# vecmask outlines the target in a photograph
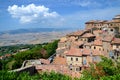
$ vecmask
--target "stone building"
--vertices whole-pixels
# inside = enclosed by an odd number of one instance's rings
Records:
[[[59,44],[58,42],[58,47],[56,51],[57,52],[55,60],[61,57],[62,57],[61,60],[62,62],[64,58],[66,65],[67,65],[69,70],[77,72],[81,72],[85,67],[89,69],[90,63],[99,62],[101,60],[101,56],[103,56],[114,59],[118,59],[118,58],[120,55],[120,39],[116,38],[115,39],[115,35],[119,33],[120,31],[120,15],[117,15],[111,20],[110,21],[106,20],[92,20],[85,23],[86,27],[86,29],[85,30],[81,30],[74,32],[71,33],[66,35],[66,37],[61,38]],[[58,60],[57,62],[59,62]]]
[[[90,42],[94,41],[95,37],[96,36],[91,33],[85,33],[84,35],[80,36],[78,40],[82,41],[86,43],[86,42]]]
[[[104,27],[108,27],[112,29],[109,30],[112,32],[114,31],[114,29],[119,32],[120,32],[120,15],[116,15],[113,19],[109,21],[107,20],[91,20],[85,23],[86,27],[86,29],[89,29],[96,28],[100,30],[104,28]]]

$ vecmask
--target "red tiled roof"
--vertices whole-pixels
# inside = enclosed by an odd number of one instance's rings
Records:
[[[86,33],[81,37],[87,37],[85,38],[94,37],[96,36],[90,33]]]
[[[0,59],[3,59],[4,57],[5,56],[0,56]]]
[[[50,64],[50,61],[46,59],[40,59],[41,62],[45,64]]]
[[[85,32],[82,30],[80,31],[74,32],[74,35],[81,35]]]
[[[102,40],[102,37],[98,36],[96,36],[96,40]]]
[[[9,57],[13,54],[5,54],[5,57]]]
[[[96,56],[99,55],[97,56],[103,55],[103,51],[95,50],[86,49],[85,47],[85,49],[81,49],[71,48],[66,55],[69,56],[77,56],[88,55],[88,56],[92,54],[92,55]]]
[[[82,48],[82,55],[90,55],[91,51],[92,50],[84,48],[83,50]]]
[[[110,43],[115,44],[120,44],[120,38],[113,38],[113,41]]]
[[[87,31],[85,30],[81,30],[68,34],[68,37],[70,35],[71,37],[71,35],[75,36],[79,36],[85,33]]]
[[[66,55],[71,56],[78,56],[87,55],[91,55],[91,53],[94,55],[101,55],[102,53],[102,51],[94,50],[87,49],[85,48],[86,49],[81,49],[71,48]]]
[[[75,48],[71,47],[71,48],[66,55],[71,56],[82,56],[82,51],[81,53],[80,49]]]
[[[82,45],[83,43],[83,41],[75,41],[74,44],[77,45]]]
[[[53,64],[59,65],[57,64],[62,65],[66,65],[66,58],[60,57],[61,56],[56,56],[53,62]]]

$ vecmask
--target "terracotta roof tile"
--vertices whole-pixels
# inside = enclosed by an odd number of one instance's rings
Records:
[[[86,33],[81,37],[87,37],[85,38],[94,37],[96,36],[90,33]]]
[[[89,55],[87,56],[91,55],[91,53],[94,55],[102,55],[102,51],[94,50],[87,49],[85,48],[86,49],[81,49],[71,48],[66,55],[69,56],[76,56]]]
[[[9,57],[13,54],[5,54],[5,57]]]
[[[91,50],[89,49],[84,48],[83,50],[82,48],[82,55],[90,55],[91,54]]]
[[[45,64],[50,64],[50,61],[46,59],[40,59],[41,62]]]
[[[81,41],[74,41],[73,43],[76,45],[81,45],[85,42]]]
[[[113,41],[110,43],[115,44],[120,44],[120,38],[113,38]]]
[[[88,49],[84,48],[86,49],[81,49],[71,48],[69,52],[68,50],[68,53],[65,55],[70,56],[79,56],[86,55],[90,56],[91,54],[95,56],[96,56],[99,55],[97,56],[103,55],[104,52],[103,51],[95,50]]]
[[[96,40],[102,40],[102,37],[98,36],[96,36]]]
[[[80,31],[73,32],[67,35],[69,36],[73,35],[74,36],[79,36],[85,33],[87,31],[85,30],[78,30]]]
[[[75,48],[71,47],[71,48],[66,55],[71,56],[82,56],[82,51],[81,53],[80,49]]]
[[[61,56],[56,56],[53,62],[53,64],[56,64],[59,65],[57,64],[62,65],[66,65],[66,58],[60,57]]]

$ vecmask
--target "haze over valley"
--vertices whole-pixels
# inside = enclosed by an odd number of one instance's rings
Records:
[[[70,32],[72,31],[68,29],[62,29],[48,28],[37,28],[35,29],[22,29],[14,30],[3,32],[1,32],[0,37],[0,46],[17,45],[15,44],[38,44],[52,41],[53,40],[58,39],[63,36],[64,36]]]

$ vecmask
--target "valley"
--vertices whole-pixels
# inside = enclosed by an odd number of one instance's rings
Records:
[[[37,33],[33,32],[35,33],[31,32],[25,33],[15,34],[5,33],[0,35],[0,46],[17,45],[15,44],[39,44],[49,42],[53,40],[58,39],[63,36],[64,36],[70,32],[72,31],[67,30],[69,31],[55,31],[41,32],[35,32]]]

